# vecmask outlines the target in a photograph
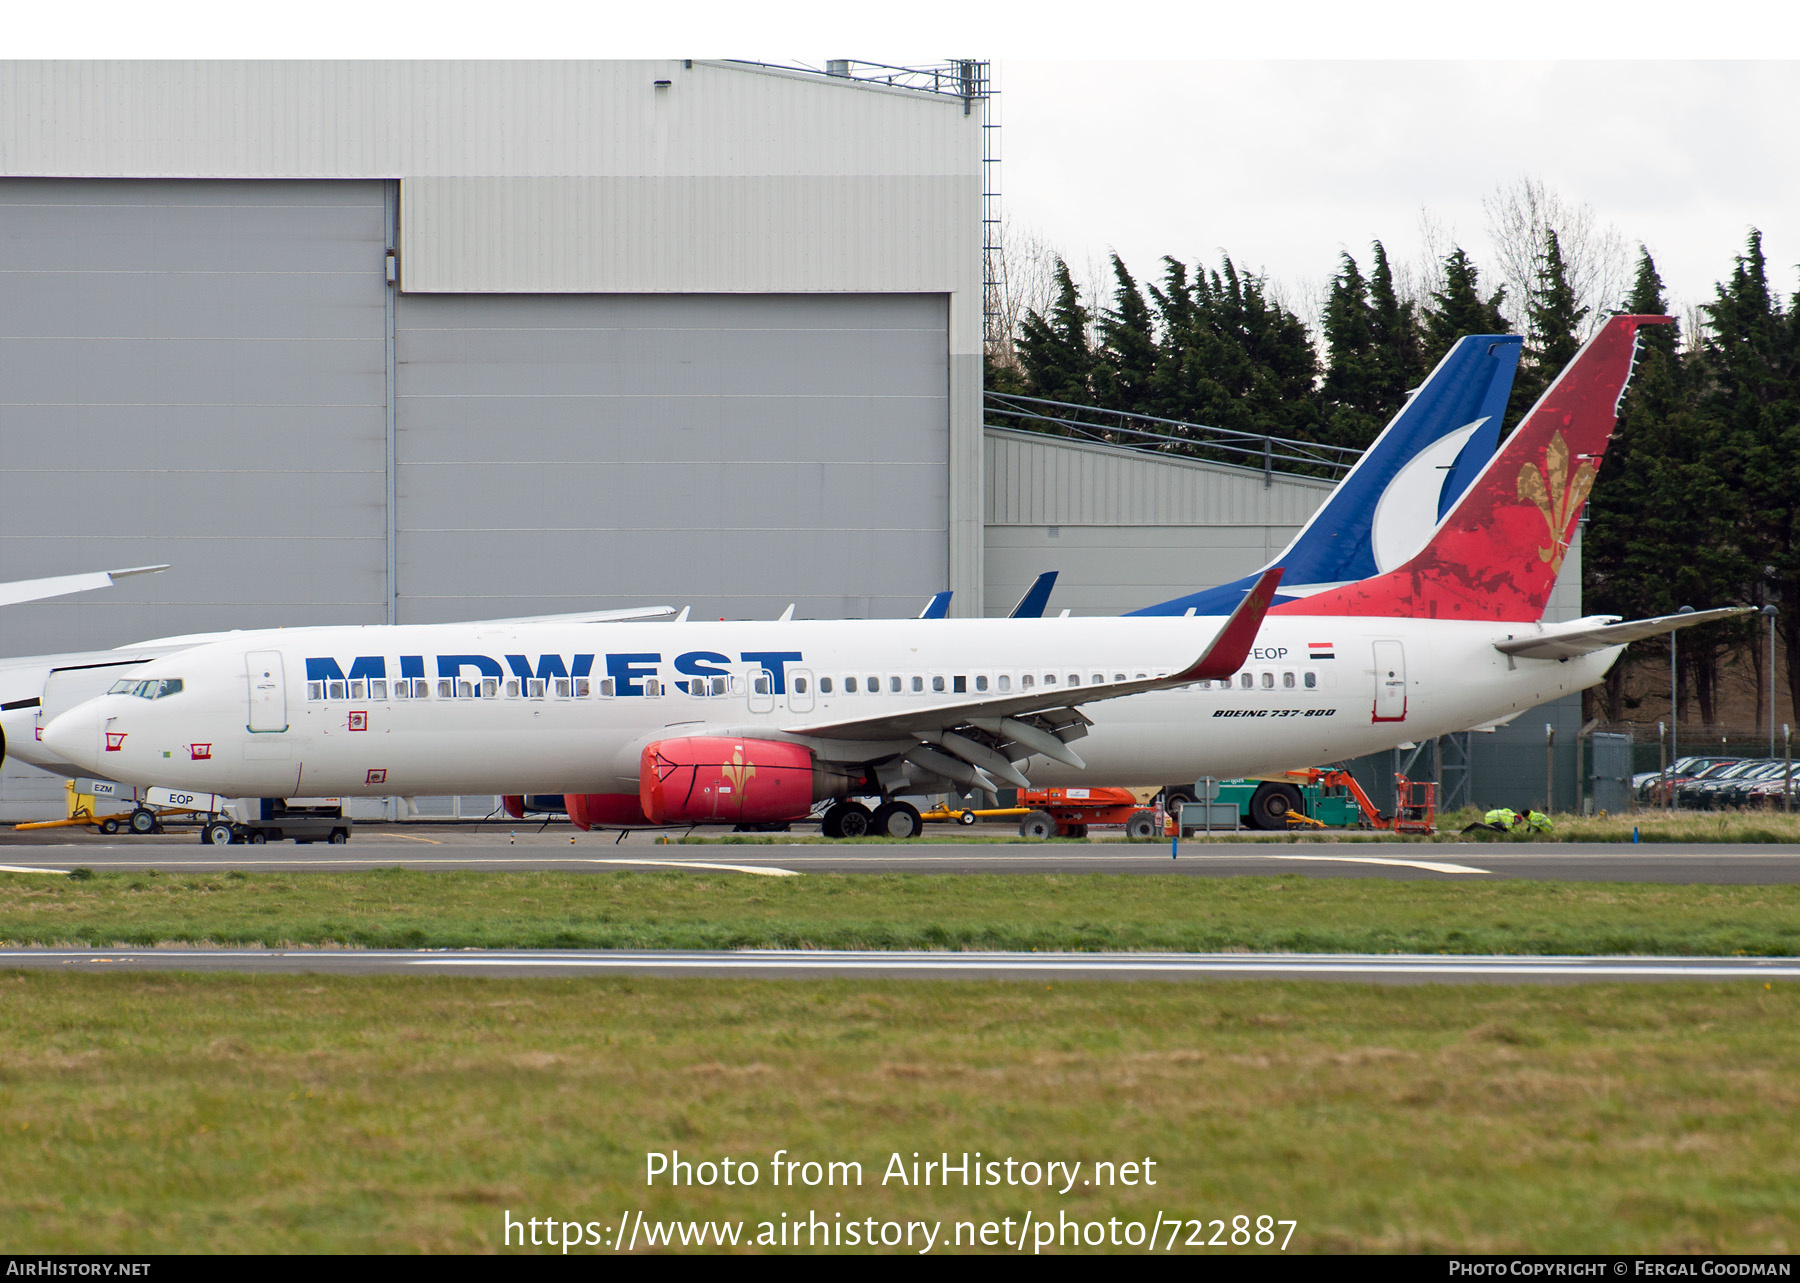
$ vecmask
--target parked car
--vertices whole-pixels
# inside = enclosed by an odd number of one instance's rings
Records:
[[[1740,763],[1742,758],[1703,758],[1699,759],[1684,759],[1701,763],[1684,775],[1671,771],[1666,786],[1660,778],[1651,781],[1646,791],[1645,800],[1652,805],[1666,805],[1671,792],[1677,792],[1682,785],[1698,779],[1709,778]]]
[[[1682,757],[1670,765],[1666,775],[1671,781],[1691,778],[1703,770],[1713,766],[1732,763],[1742,759],[1734,757],[1696,755]],[[1634,795],[1641,801],[1649,799],[1651,789],[1663,781],[1665,772],[1652,771],[1633,775],[1631,783]]]

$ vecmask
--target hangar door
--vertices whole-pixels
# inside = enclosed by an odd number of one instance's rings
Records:
[[[948,308],[943,295],[401,295],[397,312],[397,577],[401,623],[649,604],[692,605],[697,616],[772,617],[793,602],[802,616],[911,616],[946,582],[948,561]]]
[[[53,180],[0,178],[0,435],[9,485],[0,513],[0,580],[166,562],[174,568],[100,592],[8,607],[4,623],[8,653],[66,652],[200,630],[383,620],[387,288],[384,278],[388,188],[380,182]]]

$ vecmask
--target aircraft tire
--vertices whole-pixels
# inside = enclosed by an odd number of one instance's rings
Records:
[[[1057,826],[1054,817],[1042,810],[1034,810],[1022,818],[1019,828],[1020,836],[1035,840],[1046,840],[1057,835]]]
[[[1291,785],[1266,782],[1258,786],[1252,797],[1249,809],[1249,823],[1251,828],[1274,831],[1287,829],[1286,814],[1291,810],[1305,815],[1304,803],[1298,789]]]
[[[1138,841],[1154,839],[1159,836],[1155,813],[1147,809],[1133,812],[1127,819],[1125,826],[1125,833],[1128,840]]]
[[[911,839],[920,835],[923,825],[919,811],[909,803],[900,800],[883,804],[874,813],[870,831],[874,836],[901,839]]]
[[[861,837],[867,835],[871,829],[873,814],[858,802],[846,801],[836,804],[827,810],[822,821],[822,831],[824,836],[835,839]]]

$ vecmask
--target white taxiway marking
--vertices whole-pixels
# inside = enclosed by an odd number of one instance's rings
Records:
[[[759,866],[687,861],[614,858],[607,859],[583,858],[581,862],[590,864],[646,866],[727,871],[777,877],[800,876],[799,871],[771,866]]]
[[[1448,874],[1490,874],[1490,870],[1450,863],[1394,859],[1377,857],[1358,857],[1311,855],[1272,855],[1265,858],[1288,860],[1321,861],[1407,867]]]
[[[70,870],[35,866],[0,865],[0,872],[13,873],[39,873],[67,875]]]

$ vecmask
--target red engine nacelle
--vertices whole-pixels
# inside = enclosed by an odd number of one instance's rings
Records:
[[[655,823],[709,822],[760,823],[806,818],[817,797],[829,795],[834,783],[815,770],[812,752],[801,745],[748,738],[692,737],[655,742],[642,751],[638,800],[644,813]]]

